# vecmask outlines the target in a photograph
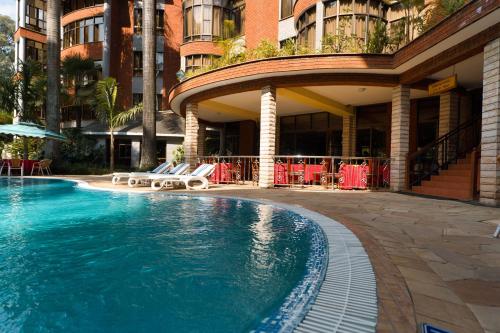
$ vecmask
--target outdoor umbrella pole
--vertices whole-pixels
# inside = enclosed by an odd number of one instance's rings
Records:
[[[25,137],[23,137],[23,160],[28,160],[28,139]]]

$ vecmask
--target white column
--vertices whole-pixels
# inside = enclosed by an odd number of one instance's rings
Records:
[[[482,121],[481,148],[480,177],[480,202],[489,205],[500,205],[500,38],[497,39],[487,44],[484,50],[483,82]]]
[[[131,167],[134,168],[138,168],[140,164],[140,156],[141,142],[138,140],[133,140],[131,143]]]
[[[196,168],[198,153],[198,133],[199,129],[198,116],[198,103],[188,103],[186,106],[185,136],[184,143],[184,156],[185,162],[190,165],[190,171],[194,171]]]
[[[260,158],[259,181],[259,187],[264,188],[270,188],[274,186],[274,162],[273,158],[275,154],[276,134],[276,89],[271,86],[264,86],[261,91],[261,106],[260,129]]]
[[[409,149],[410,108],[410,90],[409,86],[404,85],[400,85],[393,88],[392,97],[392,114],[391,137],[391,154],[390,177],[391,190],[396,191],[400,191],[406,188],[406,176],[407,171],[406,160]]]
[[[104,34],[103,49],[103,53],[102,60],[103,58],[102,73],[104,78],[109,77],[110,75],[110,64],[111,42],[111,0],[105,0],[103,8],[104,10]]]

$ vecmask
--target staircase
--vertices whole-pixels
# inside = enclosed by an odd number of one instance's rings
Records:
[[[469,121],[460,125],[456,128],[425,147],[413,153],[409,154],[407,160],[408,173],[407,186],[411,192],[424,195],[462,200],[473,200],[478,191],[478,170],[480,135],[480,118],[474,118]]]
[[[474,171],[474,160],[473,153],[467,153],[465,159],[458,159],[455,164],[449,164],[447,170],[442,170],[436,175],[432,175],[429,180],[422,180],[420,186],[413,186],[412,191],[418,194],[462,200],[474,200],[474,179],[473,175]]]

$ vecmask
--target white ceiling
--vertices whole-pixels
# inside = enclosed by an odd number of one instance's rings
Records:
[[[482,86],[483,74],[483,60],[485,54],[481,53],[475,56],[474,56],[434,74],[429,77],[437,80],[441,79],[457,74],[458,84],[463,87],[467,89],[471,89],[478,88]]]
[[[391,101],[392,97],[392,88],[386,87],[338,86],[308,86],[303,87],[313,92],[346,105],[359,106],[372,104],[385,103]],[[215,98],[211,100],[216,102],[253,112],[257,117],[260,112],[260,91],[249,91]],[[279,94],[278,91],[277,102],[277,112],[279,116],[295,115],[319,112],[324,111],[319,109],[315,109],[303,104],[297,102]],[[200,104],[199,111],[199,117],[213,122],[227,122],[245,120],[245,118],[219,111],[208,109]],[[427,97],[427,91],[411,89],[411,98],[418,98]]]

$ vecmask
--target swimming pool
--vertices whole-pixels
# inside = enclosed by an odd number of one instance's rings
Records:
[[[309,298],[318,289],[326,262],[324,235],[316,224],[292,212],[264,204],[234,199],[189,197],[153,194],[145,195],[103,192],[80,189],[74,183],[60,180],[22,179],[4,179],[0,183],[0,331],[51,332],[246,332],[254,330],[278,331],[289,330],[303,313]]]

